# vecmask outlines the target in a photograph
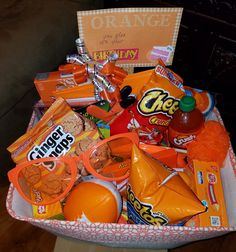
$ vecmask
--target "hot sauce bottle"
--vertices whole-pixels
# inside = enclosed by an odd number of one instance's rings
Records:
[[[180,101],[178,110],[176,110],[171,121],[169,125],[168,131],[169,141],[172,146],[179,148],[185,149],[187,144],[194,140],[196,136],[201,130],[204,124],[204,117],[200,110],[196,108],[196,101],[194,97],[190,96],[183,96]]]

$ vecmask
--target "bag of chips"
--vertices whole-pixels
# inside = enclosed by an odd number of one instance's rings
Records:
[[[127,195],[127,206],[129,222],[137,224],[159,225],[182,225],[193,216],[206,211],[206,207],[201,202],[186,183],[182,179],[177,172],[161,163],[156,159],[150,156],[134,145],[132,155],[132,162],[128,184]]]
[[[138,102],[124,110],[122,114],[115,119],[110,125],[112,135],[129,131],[136,131],[140,137],[141,143],[168,145],[167,134],[167,128],[174,113],[179,108],[179,101],[185,93],[183,88],[182,81],[177,75],[167,68],[161,60],[159,60],[149,79],[146,83],[143,83],[143,87],[137,97]]]

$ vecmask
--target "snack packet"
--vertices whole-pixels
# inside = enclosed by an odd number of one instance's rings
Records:
[[[110,124],[111,130],[111,135],[122,133],[129,131],[136,131],[140,137],[141,143],[168,145],[167,128],[174,112],[178,109],[179,101],[183,95],[185,95],[182,83],[182,79],[170,70],[166,68],[163,62],[159,59],[155,68],[148,81],[143,86],[137,97],[138,102],[128,108]]]
[[[192,175],[193,187],[194,192],[198,195],[199,198],[206,207],[207,205],[207,211],[191,218],[184,226],[197,227],[227,227],[228,223],[227,214],[224,199],[224,195],[223,190],[220,173],[220,168],[216,162],[208,162],[193,160],[193,166],[194,174]]]
[[[148,69],[150,70],[140,71],[142,72],[133,73],[129,74],[124,78],[123,83],[121,86],[121,90],[124,86],[128,86],[127,85],[132,87],[132,94],[136,96],[139,95],[139,94],[145,83],[147,83],[151,76],[153,72],[153,69]]]
[[[32,210],[34,218],[39,219],[55,219],[64,220],[64,218],[63,209],[61,204],[58,200],[58,202],[48,205],[42,205],[40,206],[32,205]],[[31,193],[32,197],[35,197],[34,193]],[[47,197],[47,195],[43,196],[46,197]]]
[[[182,225],[193,216],[205,211],[206,209],[197,197],[182,179],[177,172],[161,163],[152,157],[146,154],[136,146],[133,146],[132,158],[132,162],[128,184],[127,195],[128,218],[130,223],[154,225]]]

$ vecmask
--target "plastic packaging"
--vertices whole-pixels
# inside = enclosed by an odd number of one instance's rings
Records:
[[[196,102],[196,106],[202,113],[205,117],[207,117],[213,109],[215,105],[215,100],[213,94],[207,91],[193,88],[186,86],[184,86],[185,91],[186,95],[195,97]]]
[[[72,191],[66,200],[64,208],[64,215],[66,220],[74,221],[78,220],[82,222],[87,222],[116,223],[120,215],[122,208],[122,200],[120,195],[115,186],[110,182],[97,179],[89,179],[91,180],[84,181],[78,184]]]
[[[186,183],[182,179],[177,172],[150,156],[134,145],[132,153],[132,164],[130,169],[130,173],[127,190],[127,208],[129,223],[153,225],[182,225],[193,216],[202,212],[206,211],[206,207],[204,206]]]
[[[175,111],[175,112],[171,121],[169,125],[168,131],[170,144],[173,146],[180,148],[186,148],[186,145],[194,140],[203,127],[204,123],[204,117],[200,110],[196,108],[196,101],[194,97],[189,96],[185,96],[181,98],[179,105],[179,109]]]

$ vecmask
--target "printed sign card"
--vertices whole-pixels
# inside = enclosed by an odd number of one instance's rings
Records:
[[[139,67],[155,66],[156,58],[161,58],[166,65],[171,65],[173,58],[181,19],[183,8],[121,8],[117,9],[107,9],[88,11],[81,11],[77,12],[79,33],[80,38],[84,39],[85,44],[92,57],[97,61],[104,61],[110,53],[115,52],[118,54],[119,58],[117,64],[124,66],[132,66]]]

